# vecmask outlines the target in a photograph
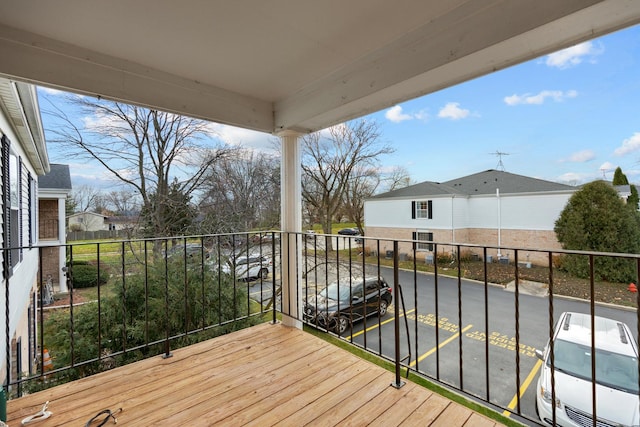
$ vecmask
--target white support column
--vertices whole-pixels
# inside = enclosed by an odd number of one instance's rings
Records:
[[[58,263],[59,269],[58,273],[59,281],[59,292],[68,292],[66,271],[62,269],[66,266],[66,245],[66,229],[65,225],[66,211],[66,199],[60,198],[58,200],[58,242],[60,246],[58,246]]]
[[[281,230],[287,232],[301,232],[302,226],[301,148],[299,142],[300,133],[292,131],[285,131],[278,134],[281,139],[282,158],[281,163]],[[302,255],[302,249],[301,244],[295,244],[303,241],[294,234],[290,234],[287,238],[283,235],[281,256],[282,266],[282,317],[284,325],[302,328],[301,316],[302,302],[301,270],[297,267],[301,265]]]

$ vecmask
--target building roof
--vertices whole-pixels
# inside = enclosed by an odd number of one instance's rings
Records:
[[[572,186],[511,173],[503,171],[495,170],[491,169],[486,171],[470,175],[445,182],[448,185],[465,194],[471,195],[478,194],[495,194],[497,189],[503,194],[541,192],[560,191],[574,191],[577,189]]]
[[[38,187],[41,189],[72,190],[69,166],[64,164],[50,164],[50,171],[46,174],[38,177]]]
[[[90,216],[99,217],[105,220],[107,220],[108,217],[104,215],[97,213],[88,211],[84,211],[82,212],[78,212],[67,216],[67,218],[83,217]]]
[[[428,181],[374,196],[373,199],[392,198],[420,197],[424,196],[455,195],[467,196],[493,194],[499,189],[500,194],[537,193],[542,192],[573,191],[577,188],[567,185],[492,169],[441,183]]]

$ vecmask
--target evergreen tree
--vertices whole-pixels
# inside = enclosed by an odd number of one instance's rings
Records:
[[[638,205],[640,201],[640,197],[636,188],[635,185],[631,185],[630,184],[627,177],[622,171],[620,167],[617,167],[615,171],[612,184],[615,186],[620,185],[630,185],[630,191],[631,195],[627,199],[627,206],[631,207],[634,211],[638,211]]]
[[[627,208],[613,187],[603,181],[595,181],[584,186],[572,196],[555,224],[555,232],[564,249],[602,252],[635,253],[640,252],[640,226],[639,215]],[[636,276],[634,261],[607,257],[595,257],[595,273],[598,280],[621,282],[635,280]],[[568,271],[580,277],[589,277],[589,257],[580,255],[571,255],[566,257],[564,265]]]
[[[613,181],[613,185],[630,185],[626,176],[622,171],[620,167],[617,167],[614,173]]]

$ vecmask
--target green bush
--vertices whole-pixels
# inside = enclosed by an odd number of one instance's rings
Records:
[[[595,181],[585,185],[573,194],[557,220],[554,229],[558,239],[564,249],[599,252],[611,252],[635,254],[640,252],[640,217],[637,211],[628,208],[611,185],[602,181]],[[635,280],[637,276],[635,262],[631,259],[597,256],[593,264],[595,280],[625,283]],[[569,254],[562,259],[562,267],[568,272],[580,278],[590,278],[590,256]]]
[[[88,263],[84,264],[77,264],[74,261],[74,265],[70,269],[71,283],[74,288],[84,288],[98,286],[98,280],[101,286],[107,283],[109,276],[107,272],[102,268],[98,279],[98,269],[96,265],[92,265]]]

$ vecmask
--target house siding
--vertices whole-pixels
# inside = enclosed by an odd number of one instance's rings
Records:
[[[0,340],[0,381],[6,381],[7,363],[11,363],[11,370],[15,374],[18,366],[28,372],[31,362],[28,349],[34,344],[29,334],[29,328],[33,330],[36,326],[28,314],[32,305],[32,295],[38,290],[37,277],[39,261],[38,249],[28,246],[35,233],[32,228],[37,227],[33,219],[36,214],[33,209],[36,204],[37,190],[30,188],[31,182],[29,178],[37,175],[36,168],[30,161],[36,157],[39,162],[38,168],[49,167],[46,159],[38,158],[32,149],[27,152],[24,147],[28,144],[41,146],[42,141],[22,141],[17,127],[10,123],[5,111],[11,110],[22,98],[18,99],[15,93],[11,91],[12,83],[0,81],[0,102],[4,104],[0,111],[0,135],[5,137],[10,143],[9,151],[0,153],[0,163],[6,167],[8,160],[6,156],[9,152],[16,156],[18,191],[18,215],[15,219],[20,226],[16,229],[13,223],[11,227],[18,234],[22,247],[17,250],[17,262],[12,268],[6,269],[4,262],[0,263],[0,270],[3,283],[0,287],[0,298],[4,301],[8,301],[9,310],[7,314],[7,304],[0,304],[0,332],[3,337],[9,337],[9,349],[6,340]],[[0,218],[2,225],[2,246],[5,250],[10,243],[7,235],[6,218],[3,214]],[[4,197],[0,197],[3,213],[7,211]],[[6,179],[8,176],[0,176],[0,179]],[[17,343],[21,344],[18,352]],[[7,188],[3,187],[3,195]],[[7,361],[7,351],[10,355]],[[16,360],[20,354],[20,361]]]
[[[457,194],[453,190],[451,194],[423,195],[407,195],[385,198],[381,196],[367,200],[364,207],[365,227],[365,234],[370,237],[385,239],[403,239],[412,240],[415,232],[431,232],[435,242],[440,242],[437,252],[454,252],[456,249],[444,243],[474,244],[495,247],[489,250],[488,255],[513,257],[513,254],[507,254],[497,247],[535,248],[555,250],[561,248],[554,231],[555,222],[575,190],[570,188],[545,191],[501,194],[498,189],[495,193],[483,194]],[[431,218],[415,218],[413,211],[414,201],[432,201]],[[519,254],[519,260],[540,263],[548,262],[545,255],[532,252]],[[399,248],[400,253],[412,254],[413,244],[409,242],[401,242]],[[381,251],[391,250],[391,242],[381,242]],[[515,178],[525,181],[529,178],[519,176]]]

